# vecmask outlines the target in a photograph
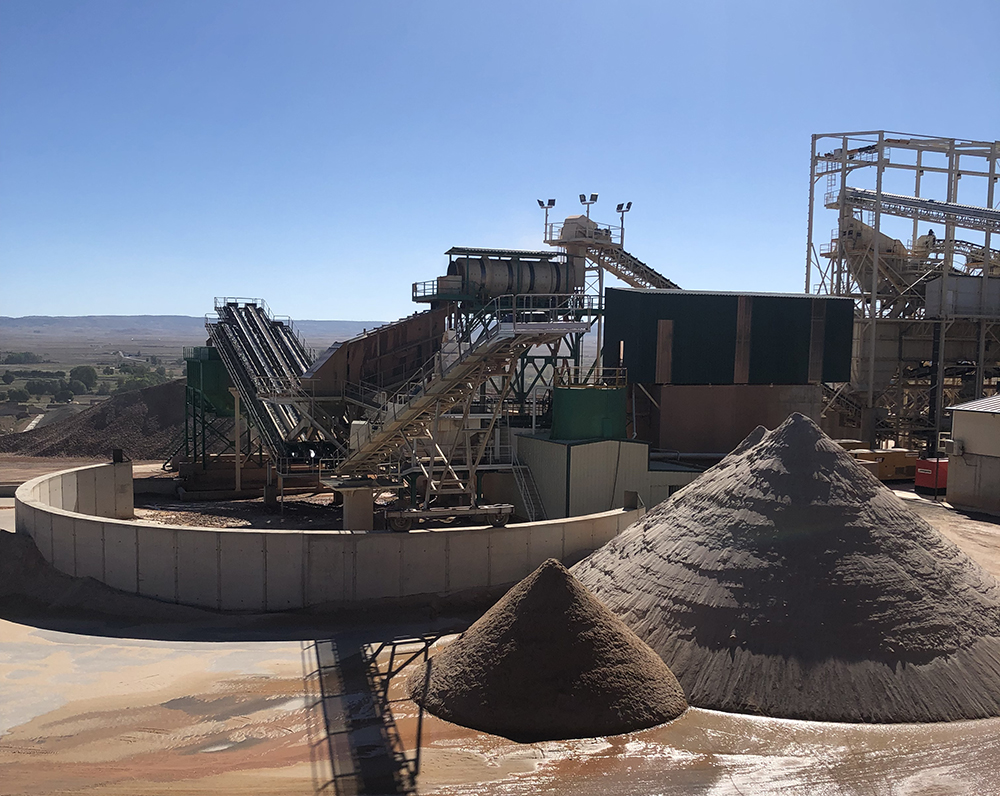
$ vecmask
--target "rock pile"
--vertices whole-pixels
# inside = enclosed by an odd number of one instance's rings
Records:
[[[795,414],[755,444],[744,444],[722,462],[574,568],[577,578],[652,647],[674,671],[692,704],[702,707],[804,719],[882,722],[920,722],[1000,716],[1000,584],[919,517],[804,416]]]
[[[176,381],[118,394],[76,415],[27,432],[0,436],[0,451],[30,456],[107,457],[114,448],[122,449],[127,457],[136,460],[166,459],[172,452],[184,430],[185,396],[185,381]]]
[[[551,558],[513,588],[461,636],[414,673],[407,682],[412,698],[431,712],[449,721],[523,742],[601,736],[650,727],[676,718],[688,707],[679,685],[663,661],[579,584],[559,562]]]

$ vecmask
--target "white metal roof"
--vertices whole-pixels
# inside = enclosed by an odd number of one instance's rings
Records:
[[[948,410],[979,412],[992,413],[1000,413],[1000,394],[965,403],[947,407]]]

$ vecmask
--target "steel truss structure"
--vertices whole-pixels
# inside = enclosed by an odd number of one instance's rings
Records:
[[[997,182],[1000,177],[1000,143],[877,131],[817,134],[812,136],[805,291],[854,299],[856,311],[851,384],[829,386],[827,411],[838,411],[845,425],[859,425],[861,436],[872,444],[887,438],[912,447],[920,443],[936,449],[942,428],[942,409],[952,403],[995,393],[1000,367],[1000,211],[997,207]],[[834,228],[828,239],[817,227],[823,210]]]
[[[474,313],[462,315],[439,352],[411,379],[391,394],[361,383],[348,389],[343,397],[363,412],[359,433],[352,441],[350,452],[345,458],[327,463],[331,476],[322,480],[335,488],[339,479],[377,474],[387,479],[401,478],[413,485],[421,479],[424,493],[414,501],[426,510],[437,499],[450,494],[475,507],[479,475],[487,469],[511,469],[514,465],[507,428],[498,424],[523,354],[535,346],[554,344],[562,338],[587,332],[601,307],[593,297],[577,294],[528,294],[498,297]]]
[[[217,406],[210,395],[202,388],[205,383],[204,371],[203,348],[185,347],[184,353],[189,375],[188,382],[185,388],[185,415],[183,436],[165,463],[166,468],[175,470],[180,462],[191,464],[204,471],[224,457],[234,455],[246,462],[256,461],[257,466],[262,466],[266,455],[260,434],[250,417],[235,418],[232,407]],[[190,378],[193,370],[198,372],[195,379]]]
[[[413,284],[413,300],[432,304],[432,311],[446,308],[443,336],[429,360],[394,362],[405,371],[387,382],[376,366],[373,379],[356,373],[331,382],[317,395],[312,356],[287,319],[275,317],[261,299],[216,298],[216,317],[206,322],[211,341],[233,384],[248,425],[255,429],[259,448],[266,449],[278,478],[306,476],[335,489],[409,489],[410,506],[427,512],[436,506],[476,508],[484,470],[512,470],[530,520],[545,515],[529,470],[512,456],[511,425],[533,426],[538,417],[539,395],[548,395],[558,378],[603,379],[599,365],[605,270],[637,287],[678,287],[622,249],[621,228],[610,228],[580,217],[546,227],[547,243],[562,249],[560,253],[456,248],[446,253],[464,263],[478,262],[478,277],[452,273],[433,281]],[[214,435],[222,444],[232,424],[217,425],[205,410],[206,393],[190,395],[191,449]],[[598,324],[597,361],[582,368],[584,336]],[[331,373],[343,365],[349,373],[351,359],[346,356],[331,361]],[[242,435],[238,444],[238,462],[246,457]]]

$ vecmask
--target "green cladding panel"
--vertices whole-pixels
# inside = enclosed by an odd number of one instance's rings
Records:
[[[230,416],[234,415],[234,400],[229,388],[233,385],[226,368],[216,348],[205,346],[191,349],[185,352],[187,371],[187,386],[202,393],[218,415]]]
[[[624,342],[624,364],[630,382],[655,383],[658,320],[674,320],[673,336],[672,384],[695,384],[732,383],[735,358],[737,295],[684,294],[679,292],[667,292],[608,289],[606,293],[604,364],[608,367],[618,367],[619,343]]]
[[[821,299],[826,301],[826,322],[824,332],[824,355],[822,380],[827,383],[848,382],[851,377],[851,363],[853,339],[854,313],[854,302],[849,299]]]
[[[750,384],[809,384],[810,349],[818,345],[822,350],[822,382],[849,381],[854,309],[850,299],[791,294],[786,295],[607,289],[605,305],[605,338],[603,359],[605,367],[625,366],[630,383],[656,383],[659,321],[672,320],[672,345],[669,354],[671,384],[733,384],[736,378],[741,298],[746,327],[743,331],[743,378]],[[822,338],[812,341],[814,332]]]
[[[812,301],[807,298],[776,296],[753,296],[751,306],[749,372],[748,382],[752,384],[807,384],[809,372],[810,334],[812,312]]]
[[[567,441],[589,439],[624,439],[626,435],[626,391],[624,387],[608,387],[589,385],[555,387],[553,392],[552,423],[552,439]]]

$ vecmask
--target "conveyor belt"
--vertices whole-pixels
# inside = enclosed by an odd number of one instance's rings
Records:
[[[337,473],[348,474],[367,472],[390,458],[410,440],[427,435],[434,417],[468,397],[483,381],[483,373],[503,373],[511,361],[530,347],[559,339],[565,335],[587,332],[599,308],[592,297],[583,295],[533,295],[497,298],[475,316],[446,343],[419,375],[392,396],[378,400],[379,390],[357,386],[346,395],[348,399],[369,409],[373,416],[370,439],[337,466]]]
[[[680,289],[679,285],[659,273],[623,249],[609,246],[588,247],[588,256],[599,265],[632,287],[637,288],[670,289]]]
[[[887,193],[879,194],[872,190],[847,187],[843,193],[844,200],[849,204],[873,211],[877,205],[883,213],[911,218],[915,217],[922,220],[934,223],[953,223],[960,227],[995,233],[1000,233],[1000,210]]]
[[[327,457],[337,452],[340,447],[324,440],[325,435],[295,401],[280,401],[268,400],[269,395],[294,393],[309,365],[309,356],[304,346],[288,323],[273,318],[260,300],[225,299],[216,302],[217,321],[206,323],[210,336],[239,392],[246,411],[260,431],[271,454],[278,459]]]

